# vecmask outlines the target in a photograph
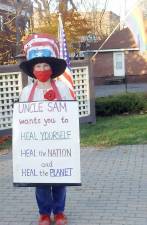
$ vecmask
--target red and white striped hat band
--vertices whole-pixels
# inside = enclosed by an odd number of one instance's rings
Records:
[[[24,51],[26,55],[27,60],[30,60],[34,58],[41,57],[52,57],[59,58],[59,51],[58,44],[55,39],[50,36],[47,34],[32,34],[31,36],[30,34],[24,44]]]

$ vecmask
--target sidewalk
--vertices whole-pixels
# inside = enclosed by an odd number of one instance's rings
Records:
[[[131,146],[119,146],[108,149],[101,149],[97,150],[93,148],[81,150],[82,183],[82,186],[78,187],[68,187],[67,201],[66,208],[66,213],[68,217],[69,225],[147,225],[147,145],[135,145]],[[10,154],[0,156],[0,225],[37,225],[38,215],[34,193],[34,188],[14,188],[12,185],[12,163],[11,154]]]

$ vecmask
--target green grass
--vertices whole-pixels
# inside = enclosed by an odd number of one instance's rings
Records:
[[[6,141],[2,144],[0,144],[0,150],[4,149],[8,149],[12,148],[12,140],[8,140]]]
[[[98,117],[96,123],[97,124],[84,124],[80,126],[81,146],[112,146],[117,145],[138,144],[143,144],[147,143],[147,116],[146,114],[144,115],[134,115],[124,116],[102,117]]]

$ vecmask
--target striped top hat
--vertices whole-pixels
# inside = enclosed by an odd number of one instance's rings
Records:
[[[22,62],[21,61],[20,67],[23,71],[25,73],[29,76],[35,78],[34,74],[33,73],[33,68],[35,64],[44,62],[49,64],[51,66],[53,74],[52,74],[51,78],[54,78],[61,75],[65,70],[66,66],[66,61],[64,60],[59,58],[59,51],[58,42],[51,36],[47,34],[30,34],[24,42],[24,52],[26,56],[26,60]]]

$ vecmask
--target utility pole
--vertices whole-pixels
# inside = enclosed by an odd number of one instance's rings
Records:
[[[16,31],[16,57],[19,53],[19,46],[20,38],[19,23],[19,10],[20,0],[16,0],[16,17],[15,21]]]
[[[31,1],[32,0],[15,0],[15,4],[16,16],[15,20],[16,34],[16,54],[17,56],[20,52],[20,42],[21,38],[24,33],[26,27],[27,21],[28,23],[29,19],[33,12],[33,5]]]

